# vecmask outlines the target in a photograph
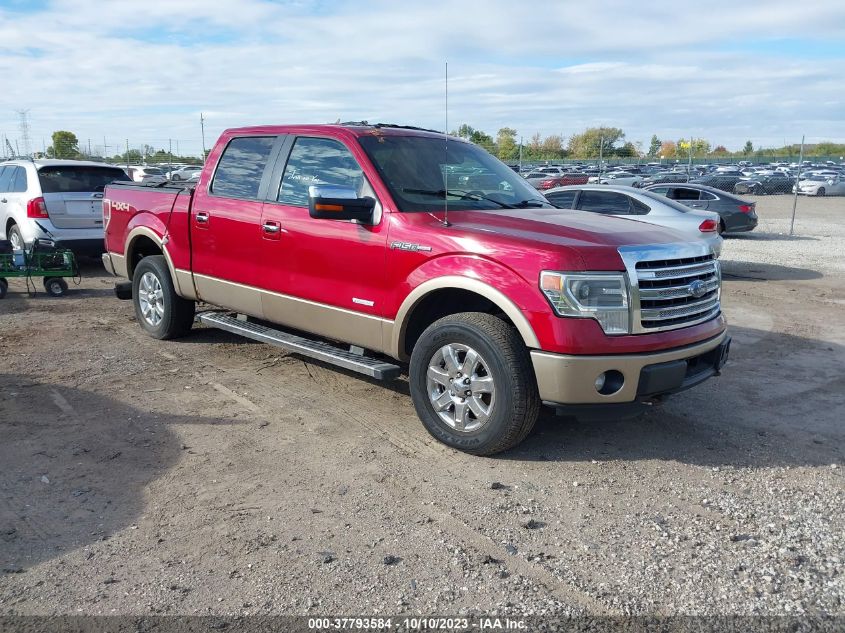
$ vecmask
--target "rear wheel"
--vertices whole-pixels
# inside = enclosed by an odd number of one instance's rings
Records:
[[[444,317],[431,325],[424,331],[414,348],[410,364],[410,390],[417,413],[429,433],[440,441],[454,448],[476,455],[489,455],[511,448],[523,440],[531,430],[539,414],[540,401],[528,350],[514,327],[491,315],[479,313],[461,313]]]
[[[817,196],[825,196],[825,189],[824,187],[820,187],[817,192]]]
[[[9,229],[7,233],[7,238],[11,243],[13,249],[18,250],[22,250],[26,247],[21,233],[19,227],[14,223]]]
[[[176,293],[165,258],[160,255],[143,257],[136,267],[133,276],[132,288],[133,302],[137,319],[142,328],[154,338],[167,339],[183,336],[191,329],[194,317],[195,303],[181,297]]]
[[[52,278],[44,278],[43,283],[46,292],[51,296],[56,297],[60,297],[65,295],[68,289],[68,283],[62,278],[54,277]]]
[[[171,180],[173,181],[177,181],[181,180],[181,176],[178,175],[178,174],[174,174],[171,176]]]

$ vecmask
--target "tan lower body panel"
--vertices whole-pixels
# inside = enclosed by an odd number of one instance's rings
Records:
[[[641,369],[646,366],[698,356],[715,348],[723,342],[728,333],[724,332],[718,336],[701,343],[655,353],[606,356],[582,356],[564,355],[532,350],[531,357],[542,401],[566,404],[630,403],[635,400]],[[623,373],[624,381],[622,388],[614,394],[606,395],[598,393],[595,387],[595,381],[602,372],[614,370]]]
[[[247,286],[200,275],[194,275],[197,291],[202,301],[246,314],[288,327],[380,352],[384,352],[383,329],[386,324],[392,327],[393,323],[380,318]]]

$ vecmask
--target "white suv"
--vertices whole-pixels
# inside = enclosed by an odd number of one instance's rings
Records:
[[[68,160],[18,160],[0,162],[0,235],[12,242],[13,248],[21,248],[32,243],[37,238],[47,238],[55,240],[58,246],[70,249],[79,254],[99,255],[104,251],[102,205],[103,191],[106,184],[118,180],[130,180],[120,167],[99,163]]]

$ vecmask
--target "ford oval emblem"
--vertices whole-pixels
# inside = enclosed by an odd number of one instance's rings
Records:
[[[706,285],[703,281],[699,280],[695,280],[689,284],[688,288],[688,292],[692,297],[697,298],[701,298],[706,292]]]

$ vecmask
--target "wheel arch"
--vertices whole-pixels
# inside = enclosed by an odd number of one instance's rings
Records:
[[[162,255],[165,259],[176,291],[179,295],[188,299],[195,299],[196,297],[193,287],[187,288],[185,276],[177,273],[167,249],[165,240],[153,230],[144,226],[136,226],[127,234],[125,253],[126,276],[131,280],[138,262],[144,257],[152,255]]]
[[[461,276],[444,276],[424,282],[412,290],[400,306],[387,346],[387,352],[393,357],[406,360],[410,357],[410,351],[421,333],[431,323],[440,318],[449,314],[471,311],[487,312],[500,315],[514,325],[527,348],[539,348],[540,344],[534,331],[523,312],[515,303],[498,289],[480,280]],[[444,306],[443,302],[457,299],[461,301],[453,306]]]

